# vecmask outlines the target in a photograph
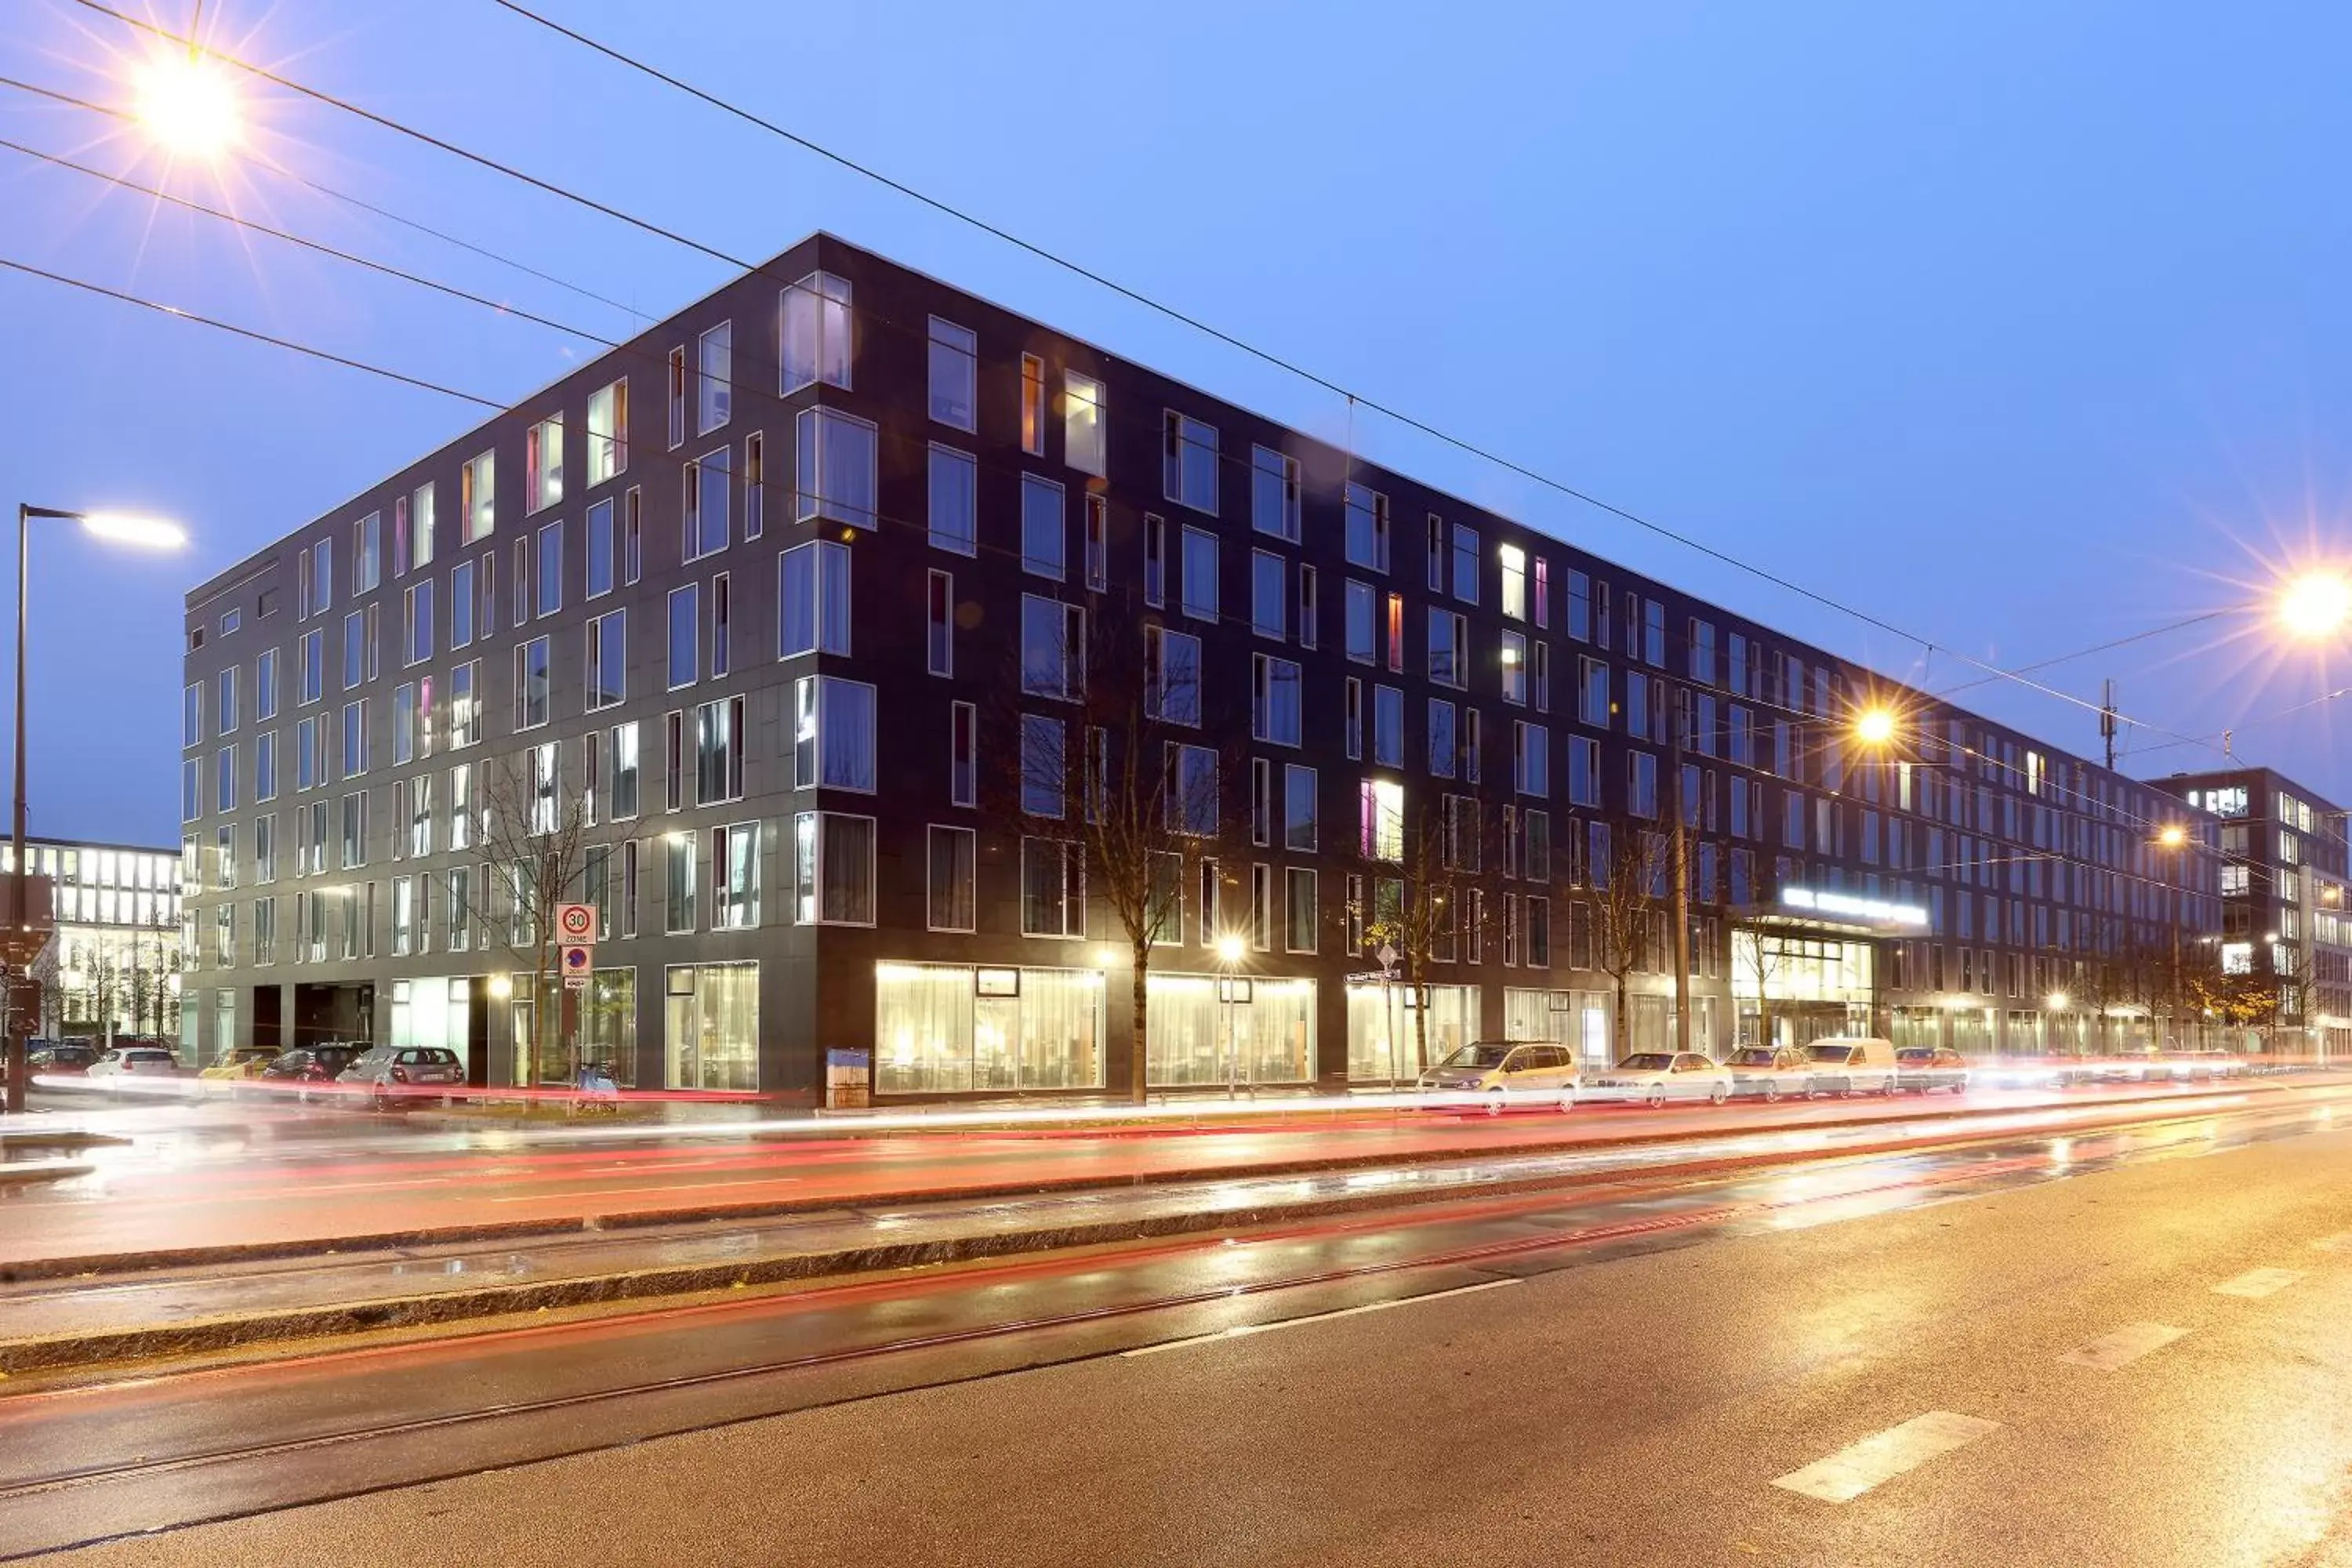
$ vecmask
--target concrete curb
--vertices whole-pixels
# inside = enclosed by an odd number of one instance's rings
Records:
[[[555,1219],[520,1219],[313,1238],[110,1253],[0,1263],[0,1285],[51,1279],[145,1273],[174,1268],[392,1250],[406,1247],[633,1230],[694,1223],[779,1217],[798,1214],[1026,1196],[1059,1192],[1164,1185],[1437,1163],[1471,1157],[1507,1158],[1615,1150],[1730,1135],[1751,1136],[1831,1130],[1856,1124],[1780,1121],[1717,1131],[1687,1129],[1639,1131],[1602,1139],[1538,1139],[1448,1150],[1372,1152],[1115,1178],[1092,1175],[929,1190],[861,1194],[855,1196],[695,1205]],[[1883,1121],[1958,1121],[2031,1113],[2052,1107],[1932,1107],[1923,1101],[1914,1111]],[[2121,1110],[2163,1103],[2170,1097],[2150,1095],[2100,1102]]]
[[[0,1189],[70,1179],[93,1173],[96,1168],[90,1164],[59,1161],[41,1161],[19,1163],[0,1163]]]
[[[102,1133],[42,1130],[38,1131],[0,1131],[0,1150],[30,1149],[77,1149],[99,1147],[129,1147],[135,1142],[131,1138]]]

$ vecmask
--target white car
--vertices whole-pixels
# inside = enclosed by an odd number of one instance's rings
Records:
[[[173,1053],[160,1047],[121,1047],[106,1051],[86,1069],[86,1077],[93,1079],[129,1076],[176,1076],[179,1065]]]
[[[1803,1052],[1794,1047],[1740,1047],[1730,1052],[1724,1064],[1732,1079],[1732,1094],[1742,1096],[1758,1096],[1770,1102],[1785,1095],[1801,1099],[1810,1091],[1811,1069]]]
[[[1815,1040],[1805,1048],[1810,1077],[1810,1095],[1875,1093],[1891,1096],[1896,1092],[1900,1080],[1895,1049],[1890,1041],[1872,1037],[1830,1037]]]
[[[1563,1110],[1573,1106],[1577,1092],[1577,1072],[1569,1048],[1555,1044],[1486,1041],[1463,1045],[1417,1079],[1417,1088],[1454,1095],[1477,1095],[1486,1112],[1496,1115],[1511,1105],[1538,1100],[1556,1101]]]
[[[1710,1058],[1696,1052],[1637,1052],[1585,1081],[1578,1092],[1583,1100],[1636,1101],[1661,1108],[1673,1100],[1705,1100],[1718,1105],[1726,1102],[1732,1091],[1732,1074]]]

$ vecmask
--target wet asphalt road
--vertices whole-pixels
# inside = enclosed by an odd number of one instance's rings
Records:
[[[16,1551],[378,1485],[394,1489],[89,1549],[71,1563],[2352,1563],[2352,1141],[2323,1109],[2268,1109],[2143,1129],[1797,1167],[1701,1185],[1649,1176],[1605,1189],[1422,1209],[949,1272],[78,1392],[0,1399],[0,1541]],[[1773,1485],[1860,1444],[1834,1477],[1876,1483],[1843,1503]]]

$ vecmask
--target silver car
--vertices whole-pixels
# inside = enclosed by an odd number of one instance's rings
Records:
[[[1750,1046],[1735,1048],[1723,1063],[1732,1080],[1731,1092],[1736,1095],[1759,1097],[1770,1102],[1786,1095],[1801,1099],[1809,1092],[1811,1069],[1802,1051],[1794,1047]]]
[[[1632,1100],[1661,1108],[1670,1100],[1705,1099],[1719,1106],[1728,1099],[1733,1080],[1729,1072],[1706,1056],[1694,1052],[1636,1052],[1586,1081],[1580,1092],[1586,1100]]]
[[[1480,1097],[1478,1103],[1489,1114],[1497,1114],[1511,1105],[1538,1102],[1556,1103],[1564,1110],[1573,1106],[1577,1090],[1577,1072],[1569,1048],[1553,1044],[1483,1041],[1464,1045],[1419,1077],[1416,1086],[1422,1089]]]

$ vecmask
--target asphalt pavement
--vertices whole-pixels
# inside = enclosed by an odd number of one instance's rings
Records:
[[[206,1511],[273,1510],[68,1553],[69,1563],[2352,1563],[2352,1140],[2326,1108],[2229,1113],[2161,1127],[1811,1165],[1738,1179],[1415,1209],[819,1290],[0,1402],[0,1525],[16,1547],[163,1525]],[[301,1495],[374,1486],[374,1494],[289,1508]]]

